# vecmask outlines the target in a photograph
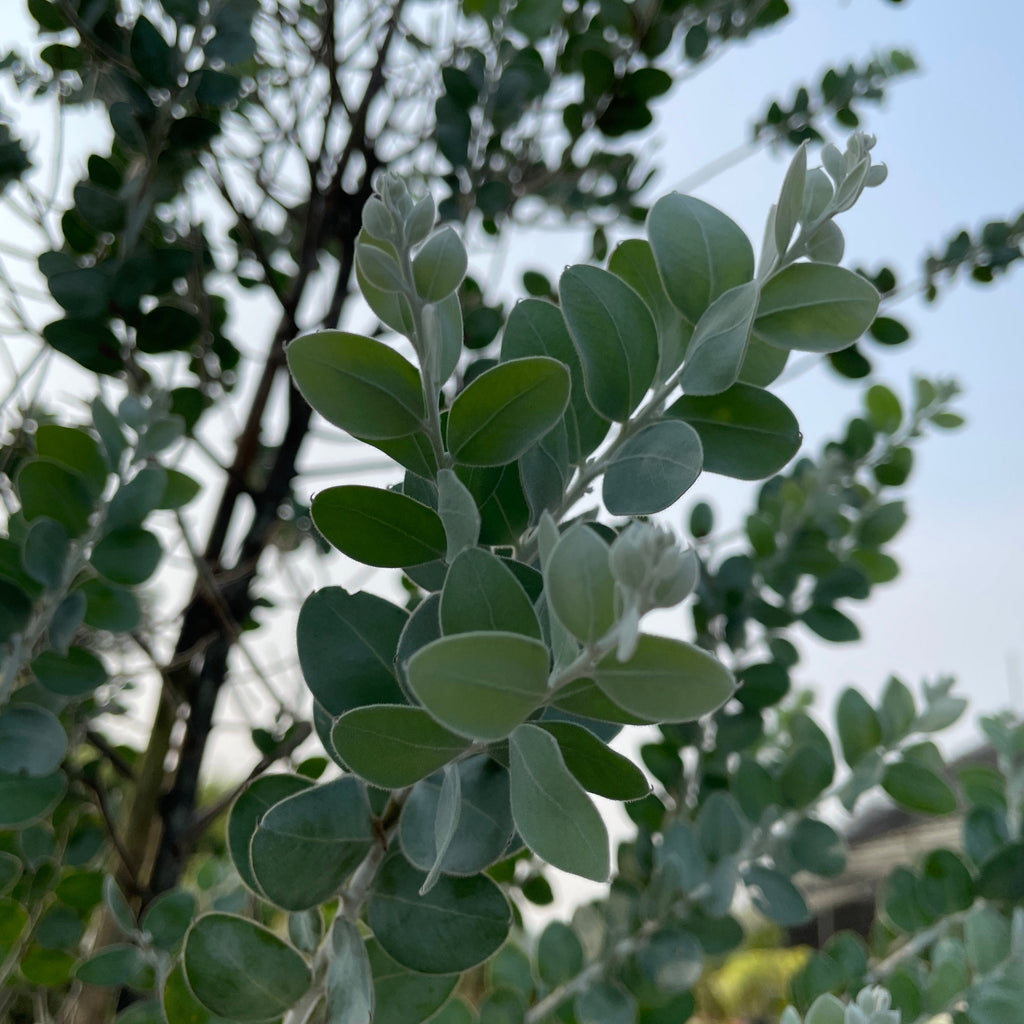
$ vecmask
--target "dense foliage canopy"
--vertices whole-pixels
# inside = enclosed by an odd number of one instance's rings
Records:
[[[915,446],[931,431],[958,428],[955,383],[918,377],[908,398],[873,382],[860,410],[816,456],[801,456],[798,418],[772,390],[795,350],[824,358],[856,380],[910,335],[884,306],[897,280],[845,266],[841,221],[885,181],[884,144],[858,129],[866,107],[915,62],[902,50],[836,70],[768,107],[751,136],[789,155],[757,245],[726,212],[687,194],[650,195],[643,137],[654,104],[690,69],[791,16],[785,0],[295,2],[283,0],[28,0],[39,44],[2,60],[3,75],[31,109],[85,110],[99,127],[81,177],[42,188],[22,124],[0,124],[0,183],[6,202],[34,227],[50,322],[36,331],[19,280],[3,275],[13,338],[92,374],[87,404],[74,415],[12,389],[0,468],[5,526],[0,549],[0,1014],[14,1022],[439,1024],[675,1024],[720,1010],[709,978],[768,921],[777,940],[815,918],[807,880],[842,876],[848,859],[840,822],[875,792],[916,814],[961,817],[960,840],[893,867],[869,934],[836,933],[790,968],[786,990],[748,1010],[793,1024],[899,1024],[950,1011],[958,1024],[1014,1024],[1024,995],[1024,726],[1007,713],[984,720],[990,760],[952,771],[934,740],[966,707],[947,678],[912,689],[894,676],[874,705],[851,687],[826,721],[793,686],[800,629],[837,644],[860,637],[849,607],[899,575],[889,547],[904,525]],[[294,640],[305,688],[293,698],[247,643],[274,604],[275,582],[329,549],[402,579],[390,598],[333,584],[303,593]],[[515,305],[472,276],[467,232],[498,234],[534,217],[586,225],[594,258],[551,279],[532,270]],[[199,789],[219,702],[255,680],[270,707],[238,749],[249,778],[226,793]],[[924,265],[931,295],[962,266],[987,281],[1020,258],[1021,219],[958,237]],[[740,537],[724,536],[707,504],[693,506],[683,538],[651,518],[674,506],[704,472],[760,483]],[[316,435],[347,439],[344,451],[385,459],[387,481],[298,484],[299,451]],[[601,898],[534,934],[521,925],[525,907],[552,902],[548,866],[608,885]],[[161,693],[144,742],[114,741],[141,654]],[[165,582],[185,563],[192,593],[166,636]],[[597,797],[622,803],[636,831],[614,851]],[[645,615],[687,603],[669,636],[647,628]],[[270,310],[259,338],[239,335],[240,309]],[[206,537],[193,538],[189,512],[212,497]],[[224,411],[244,404],[228,461]],[[826,142],[827,122],[845,131],[843,148]],[[646,743],[612,743],[638,726]]]

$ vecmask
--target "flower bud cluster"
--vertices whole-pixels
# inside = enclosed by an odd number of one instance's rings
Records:
[[[432,196],[428,194],[417,200],[410,192],[404,180],[397,174],[388,172],[380,176],[377,186],[377,193],[363,207],[363,229],[373,238],[391,243],[401,251],[417,244],[427,237],[434,225],[436,210]]]
[[[652,522],[633,521],[614,541],[609,552],[609,564],[616,586],[616,599],[619,629],[618,659],[627,660],[635,651],[638,640],[640,618],[651,609],[673,607],[687,597],[698,583],[699,563],[693,549],[681,547],[672,532]]]

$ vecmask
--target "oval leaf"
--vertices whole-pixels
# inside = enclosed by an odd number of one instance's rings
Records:
[[[764,479],[779,471],[798,451],[802,438],[796,418],[785,404],[773,394],[747,384],[737,383],[721,394],[708,397],[683,396],[668,409],[667,414],[686,421],[697,431],[703,448],[703,468],[710,472],[745,480]]]
[[[505,855],[515,831],[510,804],[508,771],[486,755],[480,754],[459,762],[461,805],[458,823],[441,863],[441,870],[446,874],[465,876],[479,874]],[[443,782],[442,773],[436,774],[416,784],[402,813],[400,834],[402,849],[407,859],[420,870],[428,871],[436,861],[437,851],[435,826]]]
[[[363,592],[350,594],[340,587],[328,587],[308,595],[299,614],[296,633],[299,660],[306,683],[316,700],[332,717],[365,705],[402,703],[404,699],[393,668],[398,643],[409,617],[404,610],[377,596]]]
[[[411,1021],[425,1021],[432,1017],[450,995],[459,979],[459,974],[439,975],[427,975],[409,970],[395,961],[385,953],[378,942],[371,940],[366,945],[373,976],[375,999],[374,1024],[407,1024]]]
[[[37,778],[50,775],[59,768],[68,748],[68,738],[59,720],[49,711],[41,707],[26,703],[9,706],[0,715],[0,773]]]
[[[456,397],[449,413],[446,438],[450,453],[461,465],[482,467],[503,465],[515,460],[540,439],[560,420],[567,406],[570,392],[570,376],[567,367],[557,360],[541,356],[534,356],[502,363],[481,374]]]
[[[907,761],[890,764],[886,767],[882,780],[882,786],[892,799],[906,808],[932,814],[951,814],[957,809],[957,798],[951,787],[936,773],[923,765]]]
[[[588,729],[570,722],[544,721],[536,724],[556,739],[567,768],[587,791],[609,799],[627,801],[642,798],[651,791],[651,787],[641,769],[626,757],[612,750]]]
[[[371,811],[363,784],[355,778],[348,776],[297,793],[270,808],[260,821],[249,846],[253,873],[260,887],[270,900],[287,910],[302,910],[317,906],[333,896],[367,853],[374,841]]]
[[[244,918],[224,913],[209,913],[197,919],[186,937],[184,953],[184,969],[189,987],[199,1001],[212,1012],[239,1022],[254,1022],[270,1020],[284,1013],[308,990],[312,982],[311,972],[301,956],[269,930]]]
[[[666,292],[670,300],[691,323],[696,324],[714,300],[728,290],[751,280],[754,273],[754,253],[747,236],[729,217],[714,207],[691,196],[673,194],[659,199],[650,210],[647,221],[647,232]]]
[[[630,239],[618,244],[609,261],[609,270],[628,284],[638,293],[654,316],[657,331],[659,358],[656,378],[659,382],[668,380],[681,364],[693,333],[693,327],[670,302],[662,284],[650,244],[643,239]]]
[[[720,707],[734,693],[735,683],[730,672],[710,654],[680,640],[641,634],[636,652],[627,662],[620,663],[612,653],[599,664],[594,674],[594,681],[610,699],[628,711],[647,721],[659,723],[691,721]]]
[[[474,739],[502,740],[534,710],[546,694],[549,665],[548,650],[542,642],[515,633],[477,632],[444,637],[421,648],[407,664],[408,683],[416,696],[436,719],[455,732]]]
[[[610,869],[609,838],[603,819],[584,789],[567,768],[555,737],[536,725],[521,725],[512,735],[509,742],[512,810],[517,829],[530,850],[555,867],[600,882],[606,882]]]
[[[441,520],[432,509],[403,494],[361,485],[345,485],[327,489],[314,496],[311,508],[313,520],[317,528],[332,545],[350,557],[367,565],[394,568],[416,565],[443,557],[446,550],[446,536]]]
[[[336,751],[350,769],[371,784],[391,789],[409,786],[437,770],[466,749],[467,741],[442,727],[423,709],[409,706],[379,705],[371,707],[358,708],[343,715],[335,724],[331,735]]]
[[[648,515],[672,506],[692,485],[701,473],[703,454],[700,437],[692,427],[680,420],[665,420],[650,425],[626,441],[610,461],[605,471],[602,494],[605,506],[613,515]]]
[[[457,290],[466,272],[467,266],[467,255],[465,247],[453,228],[445,227],[431,237],[422,247],[413,260],[412,267],[416,290],[420,297],[429,302],[439,302]]]
[[[609,565],[608,544],[585,524],[574,524],[559,538],[544,566],[545,593],[550,608],[559,621],[580,641],[590,644],[605,635],[615,622],[615,584]]]
[[[269,809],[288,797],[310,788],[313,784],[310,780],[300,776],[283,775],[264,775],[253,780],[234,802],[227,822],[227,841],[228,851],[238,873],[247,886],[260,896],[264,895],[253,873],[250,852],[251,839],[262,817]]]
[[[440,620],[443,633],[447,635],[480,631],[500,631],[518,633],[541,640],[541,630],[531,602],[522,586],[501,559],[479,548],[471,548],[462,552],[451,565],[441,594]]]
[[[373,439],[397,438],[414,433],[422,427],[425,415],[422,385],[416,368],[387,345],[373,339],[345,332],[330,330],[303,335],[295,339],[286,350],[288,365],[295,383],[310,405],[328,421],[355,436]]]
[[[867,280],[850,270],[828,263],[794,263],[769,279],[762,288],[754,326],[755,335],[770,344],[782,348],[824,353],[836,352],[855,342],[872,323],[879,305],[879,294]]]
[[[557,359],[569,368],[571,380],[571,395],[564,417],[568,438],[570,462],[576,463],[595,449],[607,434],[610,425],[591,405],[587,395],[581,362],[560,310],[550,302],[537,299],[527,299],[516,304],[509,316],[502,338],[501,357],[503,362],[528,356],[545,355]]]
[[[443,875],[425,896],[418,895],[426,875],[407,863],[400,854],[387,859],[376,878],[367,913],[368,922],[383,950],[401,965],[424,974],[448,974],[465,970],[485,960],[504,943],[511,924],[510,907],[498,886],[483,874],[461,879]]]
[[[582,363],[587,393],[592,406],[607,419],[624,422],[644,397],[654,378],[659,356],[657,332],[652,315],[643,301],[626,283],[613,274],[595,267],[574,266],[567,269],[560,278],[559,290],[563,314]]]

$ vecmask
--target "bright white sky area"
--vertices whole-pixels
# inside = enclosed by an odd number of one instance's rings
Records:
[[[1019,42],[1024,36],[1024,6],[1009,0],[967,6],[955,0],[918,0],[896,5],[877,0],[796,0],[795,15],[779,29],[732,48],[661,103],[649,146],[659,172],[649,194],[652,199],[749,138],[750,126],[774,95],[787,100],[801,81],[818,81],[824,69],[896,47],[912,50],[922,71],[894,83],[884,108],[867,107],[864,127],[878,136],[875,156],[889,165],[889,179],[842,218],[849,265],[893,265],[904,283],[919,278],[922,257],[964,226],[973,232],[990,219],[1013,219],[1024,206],[1024,77],[1020,72]],[[914,330],[913,342],[897,350],[870,346],[878,378],[906,396],[913,374],[955,377],[966,391],[959,405],[969,424],[957,433],[937,433],[920,445],[907,496],[912,519],[893,548],[904,574],[851,611],[863,630],[861,643],[838,646],[817,642],[809,632],[797,639],[804,656],[796,676],[798,684],[814,688],[829,715],[841,688],[852,683],[875,696],[893,671],[911,685],[950,672],[972,703],[971,715],[1009,705],[1024,712],[1024,514],[1024,448],[1020,442],[1024,355],[1024,268],[1015,267],[994,286],[955,283],[933,307],[912,296],[894,310]],[[589,238],[575,231],[518,232],[513,229],[506,249],[471,253],[471,273],[495,287],[489,298],[514,299],[523,269],[538,269],[555,278],[565,265],[586,258]],[[759,242],[766,213],[781,183],[789,153],[760,152],[696,189],[697,195],[723,208]],[[820,367],[787,382],[779,392],[797,414],[810,453],[838,431],[859,403],[867,383],[843,381]],[[271,571],[265,590],[284,599],[328,582],[394,593],[391,582],[339,557],[301,566],[286,587]],[[220,716],[227,726],[215,748],[214,772],[241,775],[251,765],[251,746],[238,756],[247,718],[264,701],[254,683],[244,684],[245,700],[222,702]],[[705,475],[664,521],[680,528],[695,500],[709,499],[724,524],[739,524],[753,500],[754,486]],[[296,693],[300,683],[294,667],[293,605],[274,628],[262,631],[252,641],[282,691]],[[94,382],[58,356],[46,380],[44,396],[69,408],[92,395]],[[266,306],[249,299],[232,328],[245,351],[257,355],[267,335]],[[79,173],[96,125],[78,115],[69,122],[68,172]],[[159,590],[158,611],[171,624],[188,594],[172,581]],[[224,409],[214,434],[218,451],[228,451],[241,414]],[[28,341],[2,339],[14,366],[24,367],[35,353]],[[37,111],[23,130],[46,150],[50,119]],[[213,498],[209,496],[188,514],[193,534],[201,537]],[[339,463],[339,448],[306,450],[303,465]],[[0,238],[9,243],[34,244],[4,218]],[[338,480],[311,474],[298,483],[306,494]],[[143,742],[150,710],[142,703],[134,736]],[[0,394],[6,393],[12,362],[0,358]],[[12,5],[6,16],[22,20],[12,38],[29,39],[27,25]],[[238,394],[249,393],[256,363],[249,363]],[[35,303],[36,323],[46,323],[53,313]],[[190,457],[188,470],[204,476],[201,462]],[[657,628],[671,630],[673,621],[662,615]],[[238,678],[251,675],[238,657]],[[684,630],[689,617],[679,612],[675,621]]]

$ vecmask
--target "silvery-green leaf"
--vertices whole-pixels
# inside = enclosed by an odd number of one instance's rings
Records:
[[[751,281],[731,289],[721,295],[709,306],[696,325],[680,379],[684,392],[691,395],[713,395],[725,391],[738,380],[749,342],[754,318],[757,311],[760,289],[757,282]]]
[[[339,912],[332,927],[331,942],[331,954],[327,971],[327,1013],[324,1024],[370,1024],[374,1017],[375,990],[372,970],[364,941],[357,927]]]
[[[481,522],[480,513],[475,501],[469,491],[452,470],[445,468],[439,470],[437,478],[438,498],[438,513],[444,526],[447,542],[446,560],[450,565],[462,551],[476,546],[479,536]]]
[[[443,780],[439,796],[434,828],[435,850],[435,861],[419,891],[420,896],[424,895],[432,889],[440,875],[445,858],[457,831],[461,810],[461,776],[457,765],[448,764],[443,771]]]
[[[783,182],[776,208],[774,224],[774,239],[779,253],[785,252],[800,219],[803,207],[804,189],[807,173],[807,145],[805,141],[799,147],[790,164]]]

